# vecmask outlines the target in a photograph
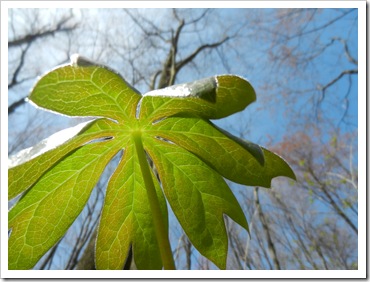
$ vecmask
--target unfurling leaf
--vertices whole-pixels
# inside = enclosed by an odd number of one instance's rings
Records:
[[[273,178],[279,176],[295,177],[293,172],[283,159],[258,145],[236,137],[214,125],[210,120],[222,118],[243,110],[257,98],[252,87],[244,78],[231,75],[217,76],[149,92],[142,95],[125,81],[121,76],[110,69],[75,57],[73,63],[53,70],[38,81],[28,100],[39,107],[65,115],[90,117],[94,120],[63,132],[60,140],[57,134],[11,158],[9,173],[9,200],[22,193],[22,196],[9,212],[9,269],[30,269],[65,233],[82,210],[101,174],[110,160],[121,151],[122,156],[107,185],[107,191],[100,221],[96,246],[96,265],[98,269],[122,269],[131,246],[137,269],[162,269],[164,263],[148,190],[148,183],[154,183],[153,190],[158,199],[160,218],[167,237],[168,231],[167,201],[188,237],[198,251],[222,269],[226,268],[228,241],[223,215],[228,216],[248,231],[247,221],[238,202],[224,179],[242,184],[269,187]],[[146,173],[141,154],[151,159],[160,179],[153,173]]]

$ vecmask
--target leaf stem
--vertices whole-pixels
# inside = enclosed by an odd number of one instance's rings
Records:
[[[156,235],[163,264],[165,270],[176,270],[175,266],[167,231],[164,224],[163,220],[163,216],[161,212],[159,202],[148,163],[142,143],[141,134],[136,132],[133,137],[138,158],[147,192],[149,202],[153,217],[153,221]]]

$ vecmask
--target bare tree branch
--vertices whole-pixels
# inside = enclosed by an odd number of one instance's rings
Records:
[[[300,32],[292,36],[288,36],[287,39],[287,40],[291,40],[301,36],[316,32],[326,28],[333,24],[347,15],[351,13],[357,9],[355,8],[354,8],[347,11],[327,22],[326,23],[319,26],[306,31],[301,30]]]
[[[51,264],[52,266],[53,259],[57,249],[58,248],[61,241],[61,239],[50,251],[48,255],[40,267],[40,270],[43,270],[47,268],[50,269]]]
[[[148,38],[153,36],[156,37],[160,38],[163,42],[167,42],[167,40],[163,35],[163,33],[169,32],[160,29],[151,21],[148,20],[144,17],[140,17],[140,20],[139,20],[131,13],[129,9],[124,9],[124,11],[131,19],[141,30]],[[149,30],[142,25],[141,21],[146,23],[150,25],[150,30]]]
[[[178,47],[178,43],[181,31],[185,25],[185,21],[181,20],[176,30],[175,35],[173,34],[174,32],[171,33],[171,45],[166,59],[163,65],[160,78],[158,84],[157,88],[160,89],[174,84],[176,77],[178,71],[176,67],[176,58]]]
[[[186,259],[186,268],[187,270],[191,270],[192,264],[191,256],[192,254],[192,245],[190,241],[187,236],[184,236],[183,239],[183,243]]]
[[[348,41],[338,37],[335,37],[331,40],[336,41],[340,41],[338,42],[342,43],[343,47],[344,47],[345,53],[349,62],[351,62],[353,64],[358,65],[358,61],[350,54],[349,48],[347,42]]]
[[[280,263],[278,259],[275,245],[272,239],[271,232],[269,226],[267,222],[261,206],[260,203],[258,192],[258,187],[256,187],[254,191],[255,197],[255,204],[260,216],[261,222],[263,229],[265,232],[268,243],[268,248],[274,264],[274,268],[280,270],[281,268]]]
[[[152,76],[150,84],[150,88],[148,89],[153,90],[155,89],[156,82],[159,75],[161,74],[161,70],[156,71],[158,72],[154,72],[156,73]]]
[[[15,86],[15,85],[19,83],[18,78],[19,73],[24,64],[25,58],[26,55],[28,50],[31,45],[31,42],[27,42],[27,43],[26,47],[22,50],[18,66],[16,68],[13,74],[11,82],[8,85],[8,89],[10,89]]]
[[[315,172],[313,171],[311,166],[309,166],[308,169],[309,172],[314,179],[322,188],[321,190],[325,195],[328,201],[333,208],[337,213],[352,229],[357,235],[358,233],[358,229],[346,214],[339,206],[334,200],[332,196],[326,187],[325,183],[323,183],[321,179],[317,176]]]
[[[10,83],[8,85],[8,89],[12,88],[16,85],[28,79],[18,80],[19,74],[23,67],[25,62],[25,57],[27,54],[27,52],[34,41],[43,38],[50,36],[54,36],[56,33],[63,32],[69,32],[75,29],[79,25],[75,24],[69,27],[64,25],[73,17],[71,16],[64,18],[60,20],[54,28],[49,29],[45,31],[40,30],[36,32],[29,34],[23,36],[13,40],[8,41],[8,48],[17,47],[26,44],[26,47],[22,50],[20,58],[19,63],[15,70]],[[26,102],[26,97],[24,97],[12,103],[8,108],[8,116],[16,111],[15,110]]]
[[[9,115],[15,112],[15,110],[26,102],[26,97],[22,98],[18,100],[17,101],[12,103],[8,108],[8,115]]]
[[[77,27],[77,23],[69,27],[64,27],[63,25],[73,17],[68,17],[63,19],[56,25],[56,27],[49,30],[44,31],[40,31],[22,36],[22,37],[12,40],[8,42],[8,46],[9,48],[19,46],[28,43],[30,43],[38,39],[40,39],[48,36],[52,36],[60,32],[69,32],[73,30]]]
[[[298,229],[298,227],[296,221],[293,217],[292,212],[287,206],[285,202],[280,199],[282,198],[277,195],[276,191],[270,195],[274,198],[274,199],[280,206],[283,211],[284,216],[286,219],[286,221],[289,225],[293,232],[290,234],[294,234],[296,238],[297,243],[300,247],[302,251],[301,252],[305,257],[310,264],[312,265],[313,269],[319,269],[317,265],[312,257],[310,250],[308,249],[303,237],[301,233]],[[286,241],[290,241],[291,239],[290,238]]]
[[[319,106],[325,98],[327,89],[329,88],[346,76],[357,75],[358,73],[358,69],[352,69],[348,70],[345,70],[343,71],[337,76],[325,85],[320,85],[317,87],[320,92],[321,90],[321,95],[319,98],[317,105]]]
[[[10,89],[14,87],[16,85],[23,82],[24,81],[28,79],[24,79],[20,81],[17,78],[19,72],[21,68],[24,64],[24,57],[21,57],[21,60],[19,65],[18,66],[16,71],[13,76],[12,81],[8,86],[8,89]],[[26,103],[27,97],[23,97],[16,101],[11,104],[8,108],[8,116],[13,113],[14,113],[16,109]],[[68,61],[70,59],[66,59],[56,65],[59,65]],[[23,52],[22,55],[26,53],[24,52]],[[28,44],[31,45],[31,43]]]
[[[217,47],[221,45],[230,39],[230,37],[225,37],[225,38],[218,42],[211,44],[205,44],[200,46],[191,54],[176,64],[176,70],[178,71],[183,67],[190,62],[202,51],[206,49],[216,48]]]
[[[242,270],[243,268],[242,260],[244,256],[243,251],[244,253],[244,250],[240,245],[239,239],[236,233],[235,227],[236,225],[226,217],[225,216],[225,221],[227,226],[229,239],[231,250],[234,256],[237,265],[237,269],[238,269]]]

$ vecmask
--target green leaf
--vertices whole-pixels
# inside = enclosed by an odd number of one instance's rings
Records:
[[[54,245],[64,234],[82,210],[88,199],[92,190],[100,176],[106,165],[117,152],[117,148],[112,148],[108,141],[87,145],[73,152],[46,173],[19,201],[9,212],[9,227],[11,230],[11,235],[9,239],[9,269],[25,269],[32,268],[46,251]]]
[[[210,122],[197,118],[187,118],[171,117],[153,125],[150,129],[153,130],[151,134],[179,145],[196,155],[206,163],[222,175],[230,180],[244,185],[270,187],[272,179],[277,176],[286,176],[295,179],[294,173],[286,162],[278,156],[250,142],[245,141],[219,129]]]
[[[139,93],[132,87],[119,75],[104,67],[98,67],[93,65],[84,67],[80,67],[72,65],[59,68],[45,75],[37,84],[28,99],[38,106],[56,112],[71,116],[81,116],[104,117],[110,118],[117,121],[122,121],[128,118],[135,116],[137,103],[141,97]]]
[[[135,261],[138,269],[162,269],[162,262],[159,253],[159,248],[155,234],[148,198],[141,170],[134,146],[132,144],[125,148],[124,154],[115,172],[112,176],[108,185],[96,246],[96,265],[98,269],[123,269],[127,254],[131,245],[132,245],[135,255]],[[156,184],[157,195],[160,200],[163,219],[168,230],[168,219],[166,202],[158,183]],[[155,176],[152,175],[154,181]]]
[[[29,269],[61,238],[82,210],[93,188],[107,164],[119,151],[123,152],[122,157],[109,181],[100,221],[96,246],[96,265],[98,269],[122,269],[131,246],[137,269],[172,269],[172,254],[168,242],[168,224],[167,201],[193,245],[205,256],[220,268],[225,270],[228,242],[223,215],[228,216],[248,231],[248,225],[242,210],[224,178],[242,184],[269,187],[273,178],[277,176],[285,176],[295,179],[294,173],[283,159],[258,145],[236,137],[214,125],[208,120],[225,117],[242,110],[255,100],[255,93],[249,82],[237,76],[230,75],[218,76],[150,92],[142,96],[115,72],[104,66],[96,65],[77,56],[72,64],[55,69],[40,79],[29,97],[30,101],[42,108],[70,116],[90,116],[99,118],[53,136],[11,158],[9,173],[9,199],[24,193],[9,213],[9,265],[11,269]],[[149,170],[150,163],[158,171],[160,182],[154,173]]]
[[[146,118],[152,121],[156,121],[169,116],[181,114],[186,115],[190,115],[200,117],[207,119],[217,119],[222,118],[243,110],[248,105],[256,99],[255,93],[251,85],[245,80],[240,77],[232,75],[225,75],[212,77],[189,83],[177,85],[158,90],[151,91],[145,94],[141,104],[141,113],[140,118]]]
[[[21,151],[9,159],[10,168],[8,171],[8,198],[9,200],[28,189],[33,184],[50,168],[57,162],[72,151],[86,143],[95,139],[112,137],[113,132],[112,127],[114,123],[108,120],[98,120],[81,124],[75,127],[63,130],[43,140],[35,146]],[[74,138],[70,138],[80,129],[82,129]],[[59,142],[69,140],[63,144],[59,144]]]
[[[226,269],[226,258],[228,246],[228,242],[223,215],[227,215],[247,230],[248,230],[248,225],[242,210],[230,189],[221,176],[192,154],[178,146],[159,140],[148,138],[144,144],[157,167],[166,197],[170,203],[171,207],[189,239],[202,255],[209,258],[213,262],[221,269]]]

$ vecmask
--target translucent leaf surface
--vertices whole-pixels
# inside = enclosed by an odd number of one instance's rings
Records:
[[[248,185],[256,185],[266,187],[270,187],[272,178],[280,175],[294,178],[294,174],[286,162],[276,155],[271,153],[263,153],[267,150],[261,148],[257,145],[243,140],[219,130],[211,123],[202,119],[196,118],[186,118],[170,117],[152,126],[152,135],[168,140],[187,149],[189,151],[196,155],[216,170],[223,176],[237,183]]]
[[[141,118],[147,118],[153,121],[159,120],[162,118],[178,114],[198,116],[207,119],[217,119],[222,118],[243,110],[248,105],[256,99],[255,93],[249,82],[238,76],[230,75],[212,77],[190,83],[177,85],[162,89],[149,92],[144,95],[141,106]]]
[[[120,121],[135,115],[137,103],[141,96],[136,90],[123,80],[121,76],[104,67],[98,67],[91,65],[85,67],[81,67],[73,65],[69,65],[57,69],[45,75],[37,84],[28,99],[40,107],[63,114],[71,116],[82,116],[105,117]]]
[[[106,120],[97,120],[85,126],[75,137],[63,144],[54,144],[57,146],[45,146],[51,148],[39,156],[39,149],[44,147],[51,139],[45,139],[35,146],[24,150],[15,155],[10,158],[11,167],[8,171],[8,198],[11,199],[23,192],[38,180],[44,173],[61,159],[80,146],[98,138],[110,138],[113,134],[112,126],[114,126],[113,122]],[[65,130],[55,135],[65,134]],[[13,166],[14,163],[18,163],[18,166]],[[72,130],[73,133],[76,130]]]
[[[52,146],[48,143],[50,139],[13,157],[13,166],[9,170],[9,200],[22,193],[22,197],[9,212],[9,226],[11,233],[9,240],[9,265],[11,269],[31,269],[41,256],[61,238],[83,208],[93,188],[107,164],[120,150],[124,153],[107,185],[107,191],[100,221],[96,246],[96,265],[98,269],[122,269],[131,245],[136,265],[139,269],[161,269],[165,264],[156,222],[156,213],[164,225],[164,237],[168,237],[168,226],[167,201],[190,240],[200,253],[209,259],[222,269],[226,267],[228,240],[223,216],[228,216],[247,230],[248,225],[242,210],[224,178],[242,184],[269,187],[272,179],[277,176],[295,177],[293,172],[283,159],[256,144],[238,138],[215,126],[208,120],[225,117],[242,110],[256,99],[252,86],[244,79],[232,75],[218,76],[150,92],[142,96],[115,72],[106,67],[75,57],[72,64],[55,69],[41,78],[34,88],[29,98],[33,103],[42,108],[70,116],[91,116],[100,118],[68,131],[64,139]],[[147,153],[158,170],[160,182],[154,174],[148,170]],[[152,209],[152,196],[158,199],[158,212],[154,213]],[[148,183],[153,183],[153,190],[148,189]]]
[[[133,247],[136,265],[140,269],[161,269],[163,264],[159,255],[159,247],[156,239],[146,190],[139,163],[136,156],[134,147],[131,145],[126,148],[123,156],[115,172],[112,176],[108,185],[99,231],[96,247],[96,260],[98,269],[122,269],[131,244]],[[167,209],[166,202],[158,183],[157,184],[157,194],[160,200],[163,215],[163,219],[168,227]]]
[[[60,162],[46,173],[19,201],[9,212],[9,227],[12,231],[9,240],[9,269],[25,269],[32,268],[46,251],[54,245],[67,230],[81,211],[89,198],[92,189],[95,185],[106,165],[116,152],[117,149],[111,147],[108,141],[107,142],[93,144],[87,145],[74,152]]]
[[[215,263],[220,269],[225,269],[228,242],[223,215],[226,214],[248,231],[248,225],[242,210],[230,189],[227,185],[223,178],[194,155],[180,147],[159,140],[149,139],[147,145],[148,151],[156,164],[166,197],[170,203],[171,207],[188,237],[201,254],[207,257]]]

